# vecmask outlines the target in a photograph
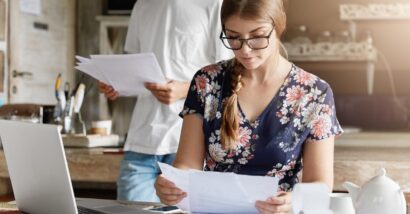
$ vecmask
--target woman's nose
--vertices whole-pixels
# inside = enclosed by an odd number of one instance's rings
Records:
[[[251,51],[252,51],[252,50],[247,43],[248,42],[244,42],[241,49],[237,50],[240,51],[242,53],[247,53]]]

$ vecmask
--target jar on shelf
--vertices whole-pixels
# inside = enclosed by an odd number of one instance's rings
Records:
[[[317,43],[331,43],[333,42],[332,33],[330,31],[326,30],[324,31],[322,31],[318,36],[316,40]]]
[[[310,38],[309,38],[307,33],[308,30],[306,25],[301,25],[297,27],[294,38],[293,39],[292,38],[290,42],[294,44],[311,44],[312,42]]]
[[[336,43],[351,43],[353,41],[351,36],[350,35],[349,31],[345,30],[338,33],[338,34],[334,36],[333,42]]]

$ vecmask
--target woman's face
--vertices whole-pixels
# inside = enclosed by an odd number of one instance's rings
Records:
[[[237,38],[244,39],[255,38],[259,38],[263,40],[269,40],[263,42],[269,42],[269,45],[263,49],[255,50],[251,48],[243,41],[242,48],[238,50],[234,50],[235,57],[245,68],[249,70],[253,70],[258,68],[266,63],[272,56],[276,52],[277,48],[276,41],[276,32],[272,23],[265,20],[259,20],[243,19],[238,16],[233,16],[228,18],[224,24],[226,37],[234,39]],[[260,37],[267,37],[271,33],[270,37],[266,39]]]

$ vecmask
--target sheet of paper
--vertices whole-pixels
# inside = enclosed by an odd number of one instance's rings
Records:
[[[330,201],[329,193],[330,193],[328,186],[326,184],[318,183],[300,183],[295,185],[292,195],[292,208],[294,213],[329,213],[329,209]]]
[[[118,92],[120,96],[133,96],[150,93],[144,86],[144,82],[150,82],[164,84],[166,83],[166,79],[153,53],[140,53],[138,54],[108,55],[92,55],[90,59],[82,57],[75,57],[80,61],[75,68],[101,81],[110,85]]]
[[[176,204],[182,209],[196,213],[257,213],[255,206],[256,200],[264,200],[268,197],[275,195],[278,187],[278,178],[263,176],[254,176],[240,175],[232,173],[212,172],[207,172],[195,170],[182,171],[166,164],[159,163],[160,167],[163,172],[163,176],[173,182],[179,187],[188,193],[188,197],[183,200],[182,203]]]

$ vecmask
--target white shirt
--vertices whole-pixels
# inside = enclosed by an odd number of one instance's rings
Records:
[[[130,53],[154,52],[165,75],[169,79],[184,81],[190,81],[197,70],[206,65],[217,62],[222,59],[228,59],[232,57],[232,52],[225,48],[218,38],[221,31],[220,14],[221,0],[138,0],[133,9],[126,39],[125,50]],[[169,105],[161,104],[152,94],[139,96],[135,106],[124,150],[148,154],[162,155],[176,152],[178,147],[180,133],[182,125],[182,119],[177,115],[183,108],[184,99]]]

